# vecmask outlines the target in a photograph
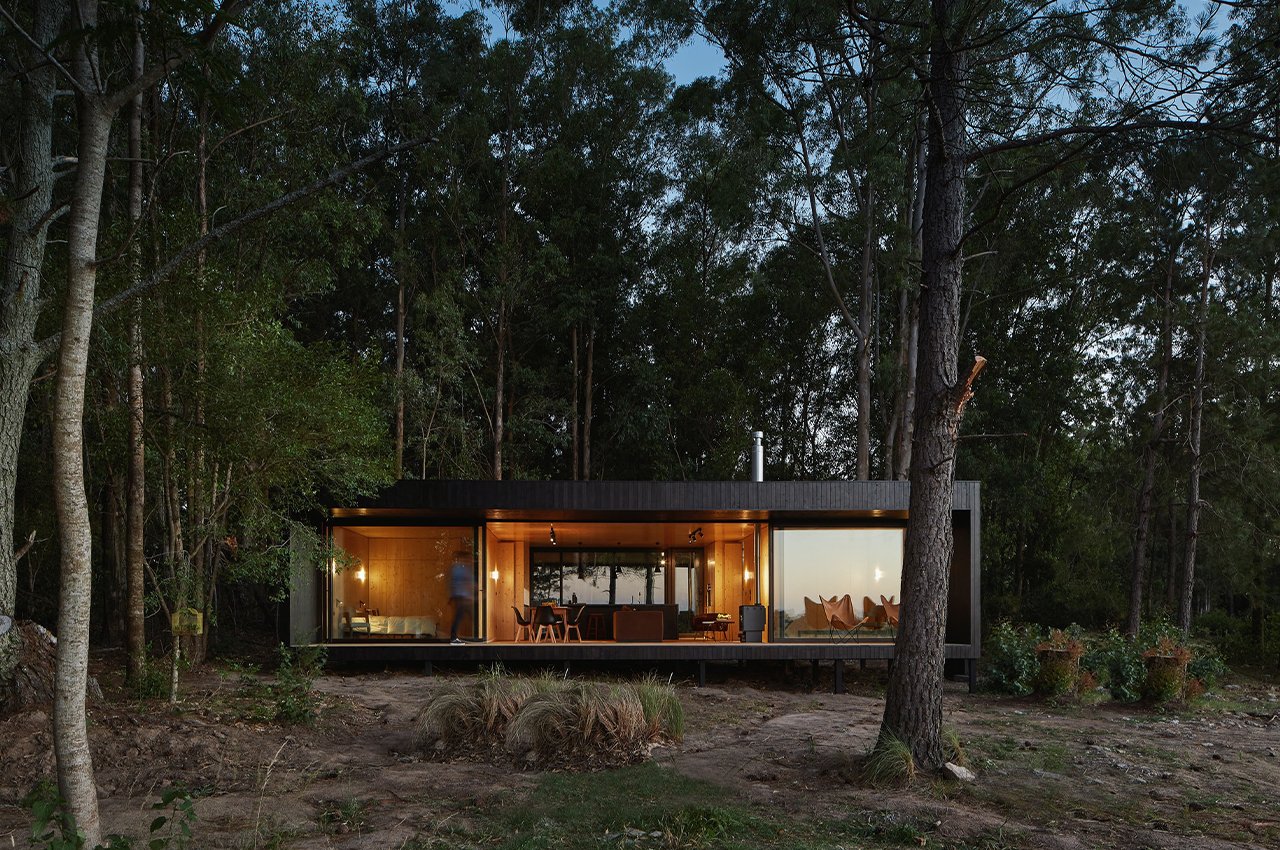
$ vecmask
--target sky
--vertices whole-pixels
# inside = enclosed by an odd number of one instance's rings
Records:
[[[683,45],[664,63],[666,69],[673,77],[676,85],[683,85],[701,77],[714,76],[724,69],[725,62],[723,54],[718,48],[700,37],[695,37]],[[502,28],[501,20],[494,8],[483,8],[474,0],[442,0],[442,7],[452,15],[458,15],[477,8],[491,27],[491,38],[500,35]]]

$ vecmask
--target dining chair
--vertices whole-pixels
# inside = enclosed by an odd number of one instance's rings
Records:
[[[533,641],[532,618],[526,618],[516,606],[511,606],[515,614],[517,626],[515,641],[520,642],[522,634],[528,640]]]
[[[545,635],[549,635],[551,642],[556,642],[558,634],[557,630],[564,622],[562,617],[557,616],[553,608],[547,605],[538,606],[534,616],[533,624],[537,627],[535,632],[534,641],[540,643]]]
[[[567,643],[571,633],[576,633],[578,641],[581,643],[583,639],[580,626],[584,613],[586,610],[586,605],[570,605],[569,612],[564,631],[564,639]]]

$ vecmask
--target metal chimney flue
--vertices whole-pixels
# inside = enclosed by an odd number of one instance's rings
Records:
[[[762,482],[764,479],[764,462],[763,431],[752,431],[753,443],[751,462],[751,480],[757,482]]]

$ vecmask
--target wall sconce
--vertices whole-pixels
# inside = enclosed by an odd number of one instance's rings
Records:
[[[499,570],[495,568],[491,573],[491,577],[492,581],[496,583],[499,579]]]
[[[356,577],[358,581],[363,582],[367,580],[367,574],[365,569],[362,565],[356,572]]]
[[[744,569],[744,581],[748,582],[752,580],[753,574],[750,569]]]

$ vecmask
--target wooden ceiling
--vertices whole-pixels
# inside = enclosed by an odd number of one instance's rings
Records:
[[[535,546],[550,545],[550,530],[555,527],[557,545],[564,547],[649,547],[674,548],[694,546],[701,547],[719,541],[739,541],[754,535],[754,523],[625,523],[568,521],[564,522],[490,522],[486,527],[501,541],[527,542]],[[702,534],[691,543],[689,535],[700,529]]]
[[[496,521],[488,523],[487,528],[498,540],[528,543],[534,546],[551,546],[550,529],[555,526],[557,545],[567,547],[655,547],[660,548],[701,547],[720,541],[739,541],[754,536],[754,523],[628,523],[571,521],[555,522]],[[449,537],[454,531],[432,526],[350,525],[342,528],[368,538],[399,539],[438,539],[443,533]],[[691,544],[689,536],[700,529],[702,533]]]

